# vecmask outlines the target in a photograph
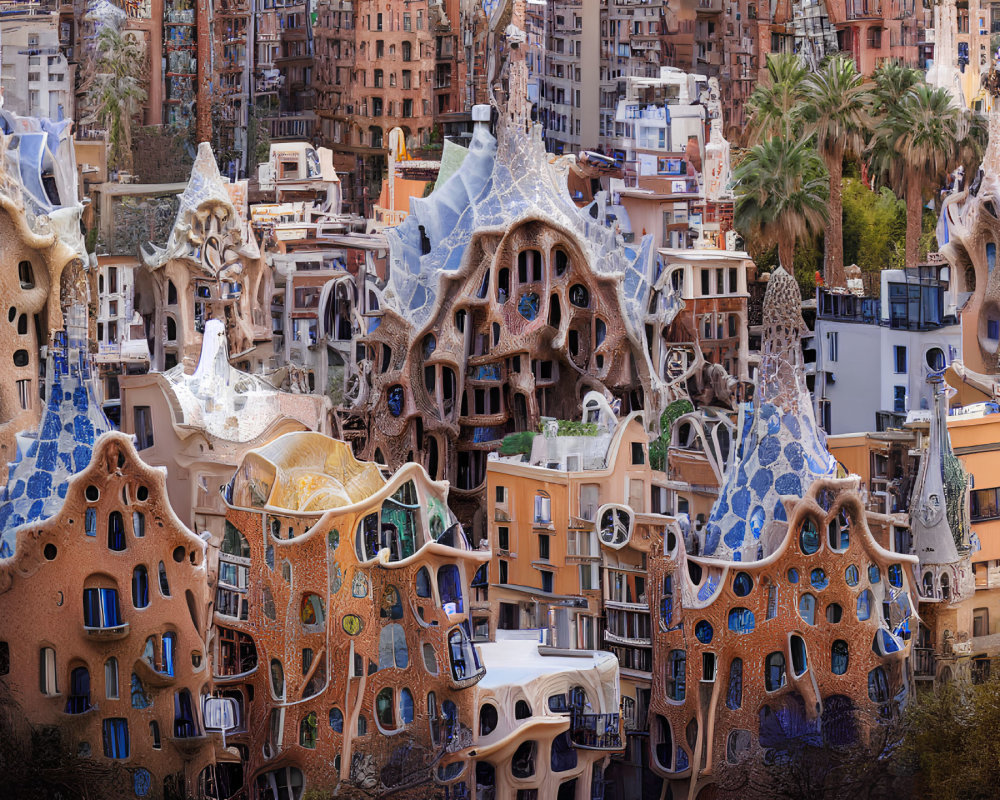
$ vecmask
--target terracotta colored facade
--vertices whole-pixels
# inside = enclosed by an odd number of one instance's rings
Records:
[[[166,789],[196,793],[200,772],[215,761],[215,741],[202,720],[202,703],[213,687],[206,642],[211,612],[209,565],[205,542],[189,531],[170,509],[164,473],[141,462],[128,436],[111,432],[98,440],[90,465],[71,479],[60,513],[39,524],[19,529],[15,556],[0,565],[0,602],[6,611],[0,618],[0,647],[7,685],[16,691],[34,724],[55,725],[81,757],[118,760],[132,768],[137,795],[143,785],[149,797],[161,797]],[[33,608],[33,614],[10,612]]]
[[[307,784],[383,791],[405,789],[409,796],[432,795],[436,784],[464,771],[475,711],[472,688],[485,672],[471,643],[468,627],[469,585],[489,551],[473,550],[448,513],[443,485],[430,482],[420,466],[410,465],[385,482],[375,465],[356,462],[345,445],[314,433],[289,434],[247,455],[227,491],[227,529],[220,554],[220,594],[215,617],[215,678],[218,686],[257,700],[244,703],[247,724],[231,740],[247,747],[247,780],[262,790],[277,769],[295,769]],[[239,594],[239,600],[222,601],[223,592]]]

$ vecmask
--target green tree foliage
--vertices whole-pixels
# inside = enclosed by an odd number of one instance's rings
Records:
[[[914,83],[900,95],[895,92],[913,78],[912,73],[902,68],[876,76],[876,105],[879,115],[868,150],[868,162],[877,180],[902,194],[906,203],[907,218],[906,241],[906,265],[914,266],[918,263],[926,193],[942,184],[948,173],[960,163],[976,161],[981,150],[977,137],[980,126],[971,123],[967,112],[957,107],[948,92],[919,81]]]
[[[801,135],[803,126],[805,81],[808,71],[805,62],[796,54],[770,54],[767,58],[767,73],[764,80],[754,90],[747,103],[749,142],[755,145],[776,137],[790,139],[797,138]]]
[[[133,128],[147,98],[144,75],[146,64],[145,46],[141,38],[133,32],[120,31],[110,24],[101,27],[96,42],[96,74],[88,92],[88,104],[94,109],[93,116],[96,121],[107,128],[109,137],[109,165],[119,169],[132,169],[132,138]]]
[[[845,155],[860,156],[864,151],[869,128],[871,96],[863,76],[857,71],[853,59],[839,55],[826,60],[818,71],[807,76],[804,81],[804,110],[805,132],[811,136],[829,174],[829,211],[824,238],[824,278],[827,283],[836,286],[845,286],[842,222],[842,169]]]
[[[671,430],[673,424],[679,417],[694,410],[692,403],[686,399],[681,399],[670,403],[661,415],[660,422],[660,436],[649,444],[650,465],[652,469],[662,471],[666,469],[666,455],[670,444]]]
[[[886,187],[873,191],[857,178],[846,178],[843,188],[843,214],[844,260],[846,264],[856,264],[865,271],[876,271],[886,268],[899,268],[903,267],[906,220],[905,204]]]
[[[772,138],[750,149],[734,172],[737,197],[734,212],[734,226],[748,238],[768,244],[777,243],[780,263],[790,272],[793,268],[793,255],[796,244],[813,240],[824,228],[828,217],[829,176],[821,158],[807,139]]]
[[[980,684],[945,684],[935,690],[920,694],[909,706],[906,713],[904,755],[915,764],[917,784],[914,797],[938,800],[985,800],[996,797],[1000,788],[1000,739],[995,735],[1000,728],[1000,681],[995,678]]]

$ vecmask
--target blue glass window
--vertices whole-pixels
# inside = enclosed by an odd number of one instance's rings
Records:
[[[800,534],[800,544],[802,552],[807,555],[811,555],[818,551],[820,544],[819,532],[816,524],[812,519],[807,517],[803,522]]]
[[[744,597],[749,595],[753,587],[753,581],[748,573],[741,571],[736,574],[733,583],[733,592],[739,597]]]
[[[729,681],[727,692],[726,706],[730,709],[736,710],[740,708],[742,703],[743,675],[743,662],[741,658],[736,658],[731,662]]]
[[[859,594],[857,604],[857,616],[859,621],[864,621],[869,619],[871,615],[871,610],[872,596],[870,590],[864,590]]]
[[[97,524],[96,508],[87,508],[85,514],[85,530],[87,536],[96,536]]]
[[[825,574],[824,570],[820,568],[815,568],[811,570],[810,577],[810,583],[816,590],[821,591],[829,585],[829,581]]]
[[[78,714],[83,713],[90,709],[90,678],[88,669],[84,667],[77,667],[72,670],[70,678],[70,694],[64,712],[68,714]]]
[[[729,629],[735,633],[744,634],[752,632],[755,626],[755,620],[753,612],[746,608],[738,607],[733,609],[729,612],[728,625]]]
[[[796,677],[800,676],[805,673],[808,667],[806,648],[805,643],[801,636],[795,635],[790,636],[790,645],[793,671]]]
[[[809,625],[815,625],[815,616],[816,600],[813,595],[806,593],[799,598],[798,611],[801,618]]]
[[[330,708],[329,717],[329,722],[331,729],[338,733],[343,733],[343,725],[344,719],[342,711],[336,707]]]
[[[872,702],[881,703],[887,702],[890,696],[887,677],[883,667],[879,666],[869,672],[868,677],[868,690],[869,696]]]
[[[676,649],[671,651],[668,657],[668,669],[667,692],[670,699],[676,701],[684,701],[686,689],[686,651]]]
[[[900,588],[902,587],[902,571],[900,565],[894,564],[888,568],[887,573],[888,581],[893,587]]]
[[[868,575],[870,583],[874,584],[879,583],[881,579],[880,570],[877,565],[870,565],[868,569]]]
[[[417,574],[415,586],[417,597],[428,598],[432,596],[429,571],[425,567],[421,567]]]
[[[539,297],[536,293],[532,292],[521,296],[518,302],[518,311],[522,317],[530,321],[536,319],[539,308]]]
[[[145,565],[137,565],[133,571],[132,584],[132,592],[133,606],[136,608],[144,608],[148,606],[149,602],[148,573]]]
[[[776,691],[784,686],[786,681],[785,662],[784,655],[779,651],[769,653],[765,660],[765,682],[766,690],[770,692]]]
[[[575,769],[577,765],[577,751],[570,738],[569,731],[565,731],[553,740],[551,748],[551,767],[553,772],[560,772]]]
[[[124,523],[122,515],[119,511],[115,510],[109,514],[108,521],[108,548],[114,551],[124,551],[126,546],[125,541]]]
[[[112,588],[89,588],[84,590],[84,626],[92,628],[106,628],[115,627],[122,624],[120,614],[117,591]]]
[[[831,672],[836,675],[841,675],[845,674],[848,668],[849,660],[849,653],[847,641],[842,640],[835,640],[831,647]]]
[[[405,398],[403,387],[399,385],[395,385],[389,388],[387,398],[387,402],[390,413],[393,417],[399,417],[403,411],[404,396]]]
[[[793,584],[797,584],[799,580],[799,575],[797,569],[793,568],[790,568],[787,573],[787,578],[789,582]]]
[[[848,586],[857,586],[859,579],[859,573],[858,568],[854,565],[849,565],[845,571],[845,580]]]
[[[148,708],[151,704],[151,700],[137,674],[133,672],[131,675],[131,685],[130,690],[132,707],[138,709],[143,709]]]
[[[452,613],[463,613],[463,600],[459,569],[455,564],[448,564],[439,567],[437,577],[441,606]],[[454,608],[447,609],[450,603]]]
[[[103,720],[102,727],[104,757],[118,759],[127,759],[130,754],[130,740],[127,720],[123,718],[111,718]]]
[[[701,643],[706,644],[710,643],[712,640],[714,632],[711,624],[706,620],[700,620],[695,627],[695,633],[696,637]]]
[[[409,689],[403,687],[400,691],[399,707],[401,722],[405,725],[412,723],[414,719],[414,704],[412,695]]]
[[[660,610],[661,618],[661,623],[664,628],[669,628],[672,619],[673,599],[672,576],[664,576]]]

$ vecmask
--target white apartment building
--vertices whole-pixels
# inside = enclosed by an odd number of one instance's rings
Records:
[[[73,71],[59,47],[59,14],[39,11],[34,3],[26,3],[22,13],[8,13],[0,17],[0,83],[2,87],[4,108],[23,116],[46,117],[55,120],[74,117]]]

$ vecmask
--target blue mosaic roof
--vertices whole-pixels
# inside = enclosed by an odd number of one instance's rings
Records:
[[[385,292],[386,302],[420,331],[430,321],[435,308],[442,274],[459,271],[467,248],[476,232],[491,230],[502,234],[525,220],[541,219],[570,233],[588,256],[588,263],[597,274],[621,276],[623,317],[632,334],[641,342],[654,262],[653,236],[645,236],[633,247],[625,246],[619,232],[595,219],[588,209],[578,209],[569,195],[566,174],[550,164],[538,125],[526,131],[510,124],[500,124],[497,140],[482,126],[476,126],[466,157],[453,175],[427,198],[411,198],[409,214],[402,224],[384,231],[390,247],[390,276]]]
[[[799,289],[793,278],[780,268],[772,274],[764,302],[765,326],[760,370],[753,404],[743,406],[743,424],[735,461],[727,471],[719,498],[714,505],[706,527],[703,554],[732,561],[754,561],[768,556],[762,535],[772,521],[785,521],[786,517],[780,496],[802,497],[815,478],[836,475],[836,461],[827,449],[825,433],[816,423],[811,396],[806,386],[800,339],[804,326],[801,318]]]
[[[115,428],[105,415],[96,396],[85,336],[68,338],[60,333],[48,353],[46,403],[38,431],[19,435],[17,459],[11,464],[7,486],[0,493],[0,560],[14,556],[17,529],[25,525],[36,524],[49,518],[60,510],[67,492],[69,479],[89,465],[97,437]]]

